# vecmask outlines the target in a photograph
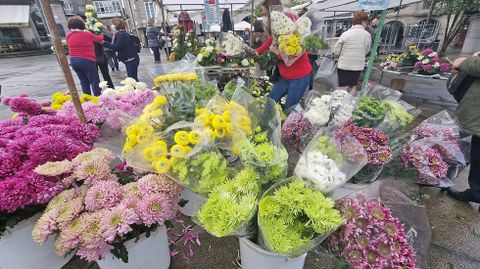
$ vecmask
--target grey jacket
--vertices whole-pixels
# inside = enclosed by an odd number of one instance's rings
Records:
[[[471,76],[476,78],[475,82],[472,84],[460,102],[458,106],[455,114],[457,122],[459,126],[463,131],[471,134],[480,137],[480,68],[480,57],[473,57],[466,60],[461,66],[461,71],[462,71]]]
[[[161,39],[161,35],[162,37],[163,33],[153,25],[148,25],[146,31],[146,33],[148,44],[150,48],[159,47],[163,44],[160,43],[164,43]]]

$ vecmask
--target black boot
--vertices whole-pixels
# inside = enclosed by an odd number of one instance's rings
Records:
[[[448,195],[455,199],[456,200],[464,202],[471,202],[480,203],[480,199],[477,199],[479,198],[473,196],[470,190],[468,189],[462,192],[457,191],[450,188],[447,190]]]

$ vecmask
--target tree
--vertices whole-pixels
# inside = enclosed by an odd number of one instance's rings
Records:
[[[447,16],[447,22],[445,30],[443,42],[442,46],[440,50],[444,54],[451,43],[461,30],[463,26],[466,22],[468,18],[471,13],[479,10],[480,6],[480,0],[429,0],[430,4],[434,1],[435,5],[434,10],[434,15],[439,16]]]

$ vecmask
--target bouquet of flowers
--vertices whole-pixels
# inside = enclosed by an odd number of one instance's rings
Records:
[[[202,66],[209,66],[220,65],[225,61],[223,58],[219,57],[219,53],[218,49],[214,46],[209,45],[204,47],[200,48],[199,52],[196,58],[197,63]]]
[[[388,145],[389,137],[384,133],[375,129],[367,127],[360,127],[353,124],[352,121],[348,121],[341,126],[339,130],[334,133],[334,137],[344,137],[348,135],[353,135],[357,141],[361,143],[367,153],[368,159],[367,165],[355,175],[354,180],[358,182],[372,182],[378,177],[382,170],[384,165],[390,162],[392,158],[392,150]],[[345,145],[343,148],[347,148]]]
[[[416,268],[415,263],[415,252],[408,242],[408,238],[400,221],[392,215],[390,209],[384,206],[379,200],[366,198],[360,194],[353,198],[346,198],[337,202],[337,207],[340,211],[342,216],[346,219],[346,223],[329,237],[328,244],[330,250],[340,258],[345,258],[352,268],[357,269],[377,268],[381,269],[394,268]]]
[[[317,54],[319,50],[327,47],[327,46],[319,36],[315,34],[311,34],[307,36],[305,36],[303,41],[305,50],[310,53],[315,54]]]
[[[314,134],[314,130],[313,126],[307,118],[305,117],[303,112],[291,112],[282,126],[282,140],[287,148],[300,152],[305,148],[312,138]]]
[[[268,250],[290,257],[297,257],[319,245],[332,232],[340,226],[344,220],[338,210],[334,209],[334,201],[326,197],[307,182],[299,178],[294,177],[277,183],[264,194],[259,203],[258,215],[259,237],[259,242]]]
[[[112,153],[104,149],[97,149],[91,152],[85,153],[70,161],[48,163],[35,169],[40,174],[59,177],[70,175],[64,178],[73,184],[78,181],[83,182],[81,187],[63,191],[53,198],[36,224],[32,233],[34,241],[40,245],[44,244],[50,235],[56,234],[55,245],[55,252],[62,256],[73,250],[82,258],[88,261],[95,261],[101,259],[109,251],[126,263],[129,255],[120,249],[125,249],[123,244],[138,237],[143,234],[148,234],[167,221],[174,218],[177,214],[179,198],[181,187],[164,176],[151,174],[132,182],[121,184],[117,175],[110,170],[110,164],[114,157]]]
[[[412,131],[410,139],[400,150],[399,157],[403,164],[404,172],[408,172],[412,167],[416,175],[416,182],[427,185],[442,187],[448,187],[452,186],[455,179],[466,164],[466,160],[459,140],[458,128],[446,111],[442,111],[421,123],[419,126]]]
[[[412,123],[416,116],[420,115],[420,111],[416,109],[412,106],[405,102],[401,100],[395,101],[391,100],[387,100],[383,102],[386,111],[384,119],[376,128],[391,137],[395,135],[399,130],[401,130],[411,123]]]
[[[305,116],[317,129],[328,124],[339,112],[343,112],[348,113],[348,109],[342,107],[349,94],[344,90],[339,89],[334,91],[331,95],[324,95],[318,96],[318,94],[314,92],[307,94],[306,98],[306,109]]]
[[[195,95],[195,99],[197,107],[197,108],[201,108],[205,107],[208,102],[216,95],[219,93],[216,83],[214,82],[213,82],[198,81],[194,83]]]
[[[185,82],[198,80],[198,75],[195,73],[168,73],[170,74],[166,74],[158,76],[154,79],[155,84],[158,86],[164,83],[180,82],[185,81]]]
[[[273,84],[268,76],[262,76],[260,77],[253,77],[252,80],[243,87],[242,87],[245,91],[249,93],[254,97],[259,97],[268,96],[271,91]]]
[[[310,180],[314,185],[315,189],[323,193],[329,193],[333,191],[344,184],[367,164],[367,153],[360,143],[352,136],[332,136],[333,129],[322,129],[317,133],[301,156],[295,169],[295,175]]]
[[[379,125],[383,120],[386,114],[386,106],[381,100],[374,97],[364,96],[359,99],[353,112],[352,116],[352,120],[355,125],[365,127],[375,127]]]
[[[105,26],[99,21],[96,9],[93,5],[89,4],[85,6],[86,10],[85,15],[86,19],[85,26],[87,30],[93,33],[98,35],[99,34],[105,32]]]
[[[450,71],[452,67],[452,63],[450,59],[446,58],[441,58],[436,51],[435,53],[432,48],[427,48],[422,51],[422,55],[418,57],[417,61],[414,66],[416,71],[420,74],[425,75],[436,75],[442,73],[446,73]]]
[[[395,70],[400,66],[402,61],[403,61],[404,55],[402,54],[399,55],[395,54],[389,54],[385,60],[380,65],[381,68],[385,70]]]
[[[271,15],[270,13],[272,33],[278,45],[282,58],[287,66],[292,65],[305,51],[304,47],[305,45],[305,38],[310,35],[312,23],[308,17],[304,16],[297,20],[296,16],[292,13],[288,11],[284,11],[281,6],[279,10],[274,7],[272,7]]]
[[[43,210],[45,204],[53,197],[64,189],[64,185],[54,177],[39,175],[33,171],[36,166],[49,162],[73,158],[82,152],[90,150],[99,135],[99,129],[93,124],[81,124],[76,117],[66,117],[55,115],[55,111],[50,109],[43,109],[41,104],[25,96],[5,98],[1,101],[19,115],[16,119],[4,120],[0,121],[0,180],[0,235],[20,221],[28,218]]]
[[[258,175],[252,168],[245,168],[237,173],[233,178],[220,185],[216,186],[193,219],[209,233],[217,237],[222,237],[234,235],[243,236],[250,234],[247,229],[253,219],[256,212],[261,192]]]

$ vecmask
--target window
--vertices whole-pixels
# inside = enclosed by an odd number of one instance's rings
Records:
[[[97,10],[97,13],[101,18],[103,14],[105,18],[105,15],[110,15],[115,16],[116,14],[120,14],[121,12],[120,2],[117,0],[113,0],[111,1],[97,1],[93,2],[94,5]]]
[[[155,18],[155,10],[156,8],[154,3],[152,2],[144,2],[146,14],[147,18]]]
[[[66,14],[74,14],[75,12],[75,6],[73,4],[65,3],[64,5],[64,9]]]

